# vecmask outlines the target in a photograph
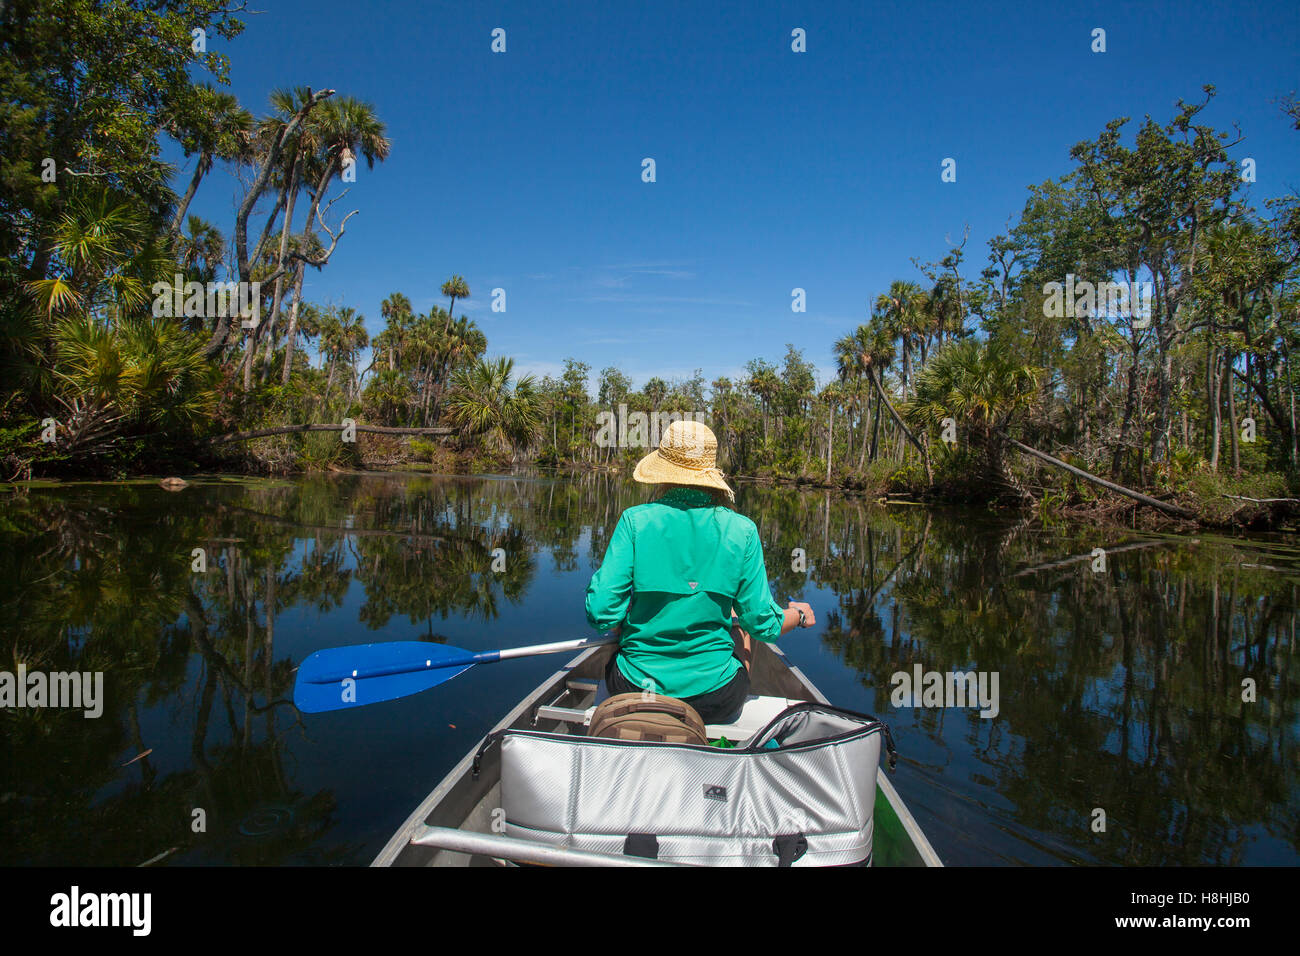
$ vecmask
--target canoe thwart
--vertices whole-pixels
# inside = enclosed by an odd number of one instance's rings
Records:
[[[580,726],[587,725],[594,708],[580,709],[546,705],[537,707],[536,716],[536,721],[552,721],[573,724]]]

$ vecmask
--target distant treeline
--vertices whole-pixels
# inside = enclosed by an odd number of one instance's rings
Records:
[[[643,452],[661,415],[703,415],[719,436],[722,467],[732,474],[981,499],[1086,505],[1095,498],[1094,477],[1167,500],[1230,502],[1292,495],[1299,462],[1292,355],[1297,343],[1300,201],[1294,193],[1251,203],[1252,168],[1232,154],[1239,140],[1202,123],[1214,88],[1164,122],[1118,120],[1070,150],[1072,169],[1062,177],[1033,186],[1015,224],[973,257],[966,236],[935,261],[913,260],[919,278],[864,292],[864,322],[832,343],[839,374],[819,384],[804,349],[791,344],[776,362],[753,357],[738,378],[650,379],[635,391],[625,372],[567,359],[559,377],[517,376],[510,358],[490,358],[484,332],[454,309],[473,293],[457,274],[440,286],[447,303],[420,315],[401,292],[384,299],[378,335],[354,309],[304,299],[305,271],[325,268],[345,242],[348,211],[333,208],[362,160],[371,168],[390,154],[385,126],[373,107],[323,86],[270,91],[268,112],[256,117],[226,92],[227,58],[195,49],[194,29],[232,39],[243,25],[218,1],[59,3],[8,3],[0,12],[0,215],[11,227],[0,232],[0,478],[213,465],[289,471],[358,458],[357,449],[320,430],[214,445],[213,436],[351,418],[372,425],[454,429],[451,439],[397,443],[417,456],[457,455],[463,465],[531,461],[562,467],[622,467]],[[225,230],[188,212],[217,163],[237,170],[243,193]],[[178,146],[190,160],[185,174],[158,159],[164,141]],[[184,291],[221,282],[233,309]],[[1067,474],[1021,452],[1024,445],[1081,471]],[[1300,129],[1300,106],[1284,97],[1282,114]]]

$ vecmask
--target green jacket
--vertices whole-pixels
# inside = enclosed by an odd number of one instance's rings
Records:
[[[756,639],[772,643],[780,636],[784,611],[771,597],[758,531],[752,520],[725,507],[708,504],[709,493],[677,490],[654,502],[629,508],[620,517],[598,571],[593,576],[586,593],[586,611],[589,624],[602,632],[622,624],[616,665],[629,682],[671,697],[687,698],[717,690],[729,682],[742,665],[735,655],[729,628],[733,606],[742,627]]]

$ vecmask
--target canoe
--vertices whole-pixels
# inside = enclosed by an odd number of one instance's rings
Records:
[[[617,857],[541,845],[493,833],[493,812],[500,804],[500,766],[495,747],[484,756],[477,779],[472,772],[477,747],[468,753],[419,805],[373,860],[371,866],[488,866],[521,863],[591,866],[648,866],[673,864],[633,857]],[[541,684],[500,720],[492,730],[530,729],[553,733],[585,734],[585,724],[601,690],[603,672],[614,647],[606,645],[585,650]],[[774,645],[754,641],[751,665],[751,695],[740,718],[731,725],[710,725],[707,729],[711,740],[721,736],[737,742],[757,730],[789,704],[801,701],[830,702]],[[873,866],[942,866],[940,859],[888,778],[883,760],[878,774],[874,813]]]

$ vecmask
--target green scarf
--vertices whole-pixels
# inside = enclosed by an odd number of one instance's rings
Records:
[[[674,506],[686,508],[706,506],[713,502],[713,495],[711,491],[701,488],[678,487],[670,489],[658,498],[660,502]]]

